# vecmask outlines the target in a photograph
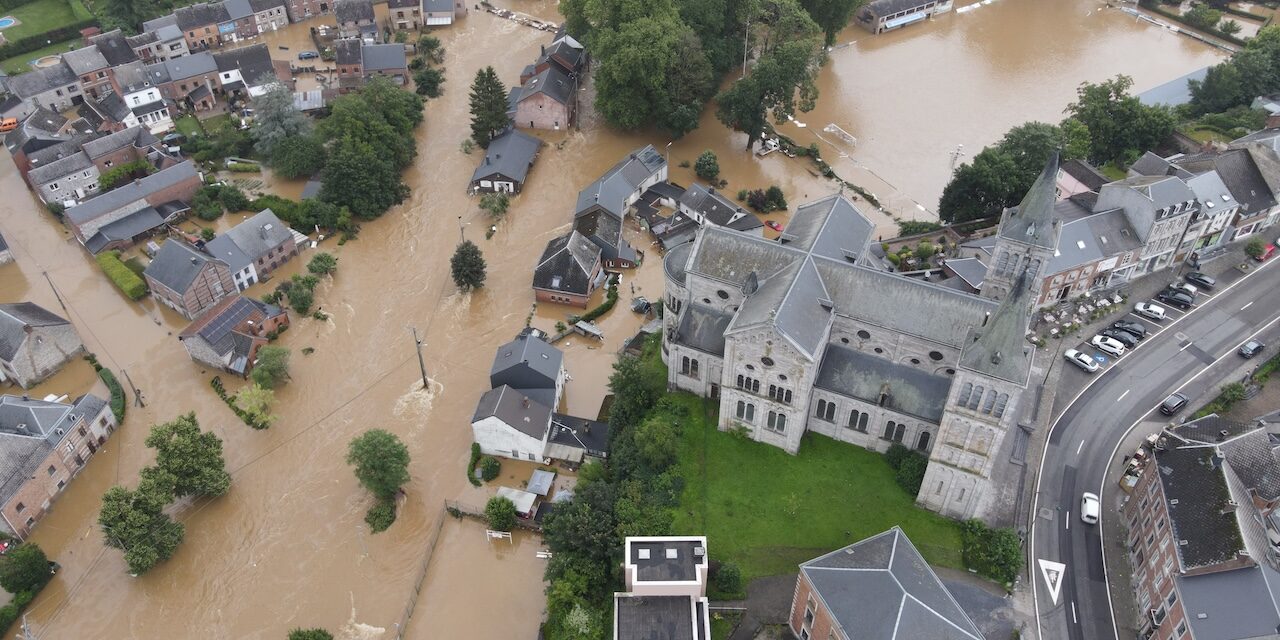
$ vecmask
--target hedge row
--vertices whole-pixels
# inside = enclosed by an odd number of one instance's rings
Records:
[[[99,376],[107,386],[111,394],[110,405],[118,423],[123,422],[126,409],[125,395],[122,386],[112,371],[106,368],[101,368],[98,372]]]
[[[222,382],[219,376],[214,376],[211,381],[211,385],[217,394],[240,419],[247,425],[256,430],[266,430],[271,424],[258,421],[255,417],[242,409],[235,402],[234,397],[228,395]]]
[[[612,276],[608,285],[607,291],[606,300],[596,307],[577,319],[577,321],[591,322],[602,316],[614,307],[618,299],[617,284],[617,276]]]
[[[147,286],[143,279],[121,261],[117,251],[109,251],[98,255],[96,259],[105,273],[124,294],[134,300],[142,298],[147,292]]]
[[[23,591],[14,595],[12,601],[0,608],[0,630],[7,634],[8,629],[15,623],[28,604],[34,599],[38,592],[36,591]]]
[[[1240,46],[1245,46],[1245,41],[1237,37],[1226,34],[1220,31],[1216,28],[1208,29],[1204,29],[1186,20],[1182,15],[1168,11],[1159,6],[1154,2],[1142,2],[1140,4],[1143,8],[1175,21],[1197,31],[1202,31],[1230,43]]]
[[[81,29],[100,25],[97,19],[91,19],[82,21],[16,40],[7,44],[0,46],[0,60],[11,58],[43,48],[51,42],[59,42],[79,38]]]

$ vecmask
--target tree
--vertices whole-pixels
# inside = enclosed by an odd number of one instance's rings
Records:
[[[765,192],[765,200],[768,206],[772,210],[785,210],[789,207],[781,188],[775,185],[771,185]]]
[[[1138,99],[1128,93],[1133,83],[1131,78],[1121,75],[1101,83],[1084,83],[1077,89],[1077,101],[1067,107],[1066,112],[1088,128],[1090,136],[1089,160],[1096,163],[1123,160],[1127,156],[1135,156],[1156,146],[1172,133],[1175,121],[1170,111],[1165,107],[1143,105]]]
[[[292,287],[289,292],[288,297],[291,308],[296,312],[304,315],[310,313],[311,308],[314,303],[314,293],[313,289],[305,287]]]
[[[277,145],[286,140],[293,138],[306,137],[312,127],[307,117],[294,105],[293,94],[284,84],[277,81],[260,78],[257,82],[268,85],[266,91],[260,95],[253,98],[251,102],[254,118],[250,132],[254,141],[254,148],[263,157],[272,158]]]
[[[483,286],[486,276],[486,264],[480,251],[476,245],[470,241],[463,241],[457,248],[451,260],[451,271],[454,282],[461,290],[468,291]]]
[[[207,221],[215,220],[224,214],[224,209],[218,198],[220,191],[220,187],[211,185],[200,188],[196,193],[192,201],[192,208],[200,219]]]
[[[930,259],[937,253],[937,249],[935,245],[928,241],[921,241],[918,244],[914,252],[915,257],[922,262]]]
[[[145,442],[146,446],[157,449],[156,467],[175,479],[174,496],[219,496],[225,494],[229,487],[231,479],[226,471],[222,451],[222,441],[217,435],[210,432],[201,432],[194,413],[188,413],[170,422],[153,426]]]
[[[320,139],[314,135],[299,135],[276,142],[268,161],[276,175],[289,179],[312,175],[321,169],[325,162],[325,148]]]
[[[348,209],[356,216],[368,219],[375,218],[408,196],[409,190],[400,180],[400,171],[411,165],[416,154],[416,145],[412,131],[422,120],[423,100],[380,77],[373,77],[359,93],[341,96],[331,104],[331,114],[318,127],[320,134],[329,144],[329,157],[320,175],[322,183],[320,199]]]
[[[556,556],[562,553],[573,554],[592,564],[607,565],[622,542],[616,535],[616,524],[613,511],[614,491],[608,483],[589,483],[577,489],[574,499],[558,506],[544,521],[543,539]],[[589,573],[591,580],[590,588],[603,587],[609,580],[607,575]],[[553,577],[552,567],[548,567],[548,575]],[[578,571],[590,571],[584,567],[576,567]],[[563,569],[565,565],[557,565],[556,569]]]
[[[751,148],[755,142],[763,137],[767,123],[765,110],[761,108],[763,91],[752,75],[735,82],[726,90],[717,96],[717,119],[727,127],[748,135],[747,148]]]
[[[365,518],[365,522],[369,525],[372,532],[377,533],[384,531],[390,527],[394,522],[396,518],[396,501],[392,498],[380,498],[368,511]]]
[[[438,69],[425,66],[413,72],[413,78],[416,93],[429,98],[435,98],[441,96],[443,91],[442,86],[445,80],[444,74]]]
[[[500,462],[494,456],[485,456],[481,458],[479,465],[481,472],[481,479],[486,482],[492,481],[497,478],[500,472],[501,466]]]
[[[665,3],[657,2],[664,8],[648,7],[654,13],[598,32],[596,36],[595,55],[598,62],[594,76],[597,89],[595,103],[597,109],[610,125],[626,130],[634,130],[654,123],[678,137],[696,128],[698,115],[713,89],[712,71],[697,37]]]
[[[609,388],[614,397],[614,402],[610,405],[609,423],[613,428],[623,429],[637,425],[655,404],[666,390],[666,375],[663,369],[654,365],[650,361],[632,356],[622,356],[614,362],[613,371],[609,379]]]
[[[510,531],[514,528],[517,514],[514,503],[509,499],[503,496],[494,496],[488,500],[485,509],[485,513],[489,529],[497,531]]]
[[[274,389],[283,384],[289,377],[289,368],[290,350],[283,346],[267,345],[259,349],[251,376],[253,382],[267,389]],[[291,287],[289,295],[292,301],[294,294],[295,287]]]
[[[816,23],[822,28],[825,35],[825,46],[834,44],[836,35],[848,25],[855,9],[862,4],[859,0],[801,0],[801,4]]]
[[[1183,15],[1184,20],[1192,26],[1205,31],[1213,31],[1222,17],[1222,12],[1204,4],[1194,4],[1192,8]]]
[[[939,218],[946,222],[957,223],[999,215],[1015,196],[1018,181],[1016,165],[1010,157],[996,149],[987,148],[974,157],[973,162],[962,164],[951,181],[945,187],[939,203]]]
[[[417,46],[418,48],[417,52],[418,56],[438,64],[444,62],[445,51],[440,40],[434,36],[424,35],[419,38]]]
[[[326,252],[319,252],[308,263],[307,268],[309,272],[318,276],[328,275],[336,272],[337,262],[337,258]]]
[[[349,208],[355,215],[368,219],[376,218],[392,206],[401,202],[408,196],[408,187],[401,182],[399,169],[372,144],[345,137],[335,144],[321,174],[322,187],[319,198],[336,205]]]
[[[1262,256],[1265,251],[1265,243],[1261,238],[1255,237],[1248,240],[1244,249],[1246,254],[1250,257],[1256,259]]]
[[[277,420],[277,416],[271,415],[269,411],[271,405],[275,400],[273,391],[255,383],[240,390],[236,395],[235,400],[236,406],[249,415],[255,428],[267,428]]]
[[[289,632],[287,640],[333,640],[332,634],[325,630],[320,628],[313,628],[309,629],[295,628]]]
[[[201,239],[207,242],[213,240],[216,236],[216,232],[211,228],[207,227],[202,227],[200,232]]]
[[[367,431],[351,441],[346,460],[348,464],[355,467],[355,474],[359,482],[377,497],[383,499],[392,499],[402,485],[409,481],[410,477],[408,472],[409,456],[408,450],[398,437],[380,428]]]
[[[1191,105],[1193,114],[1198,115],[1205,113],[1217,113],[1246,102],[1247,91],[1238,66],[1230,60],[1210,68],[1202,80],[1189,80],[1189,85],[1192,98]]]
[[[13,595],[26,591],[36,592],[50,579],[49,561],[42,549],[34,543],[26,542],[13,549],[0,558],[0,586]]]
[[[157,564],[172,557],[184,536],[183,525],[174,521],[161,511],[172,498],[172,494],[159,489],[145,478],[136,491],[119,486],[111,487],[104,496],[99,518],[99,524],[103,532],[105,545],[125,550],[125,560],[132,575],[141,575]]]
[[[480,208],[486,211],[490,216],[496,220],[501,220],[508,211],[510,199],[506,193],[486,193],[481,197]]]
[[[741,571],[737,564],[730,562],[722,562],[716,571],[715,580],[716,589],[722,592],[731,594],[738,593],[742,590],[742,582]]]
[[[508,106],[507,91],[491,65],[479,70],[471,86],[470,103],[472,140],[482,148],[486,148],[495,136],[510,125],[510,120],[507,115]]]
[[[718,178],[720,171],[717,158],[714,152],[710,150],[705,150],[697,159],[694,166],[696,175],[704,180],[713,181]]]
[[[232,212],[244,211],[249,208],[250,202],[246,195],[237,187],[233,185],[223,185],[218,192],[218,199],[221,204],[227,211]]]
[[[1228,36],[1234,36],[1240,32],[1242,28],[1238,22],[1234,20],[1226,20],[1218,23],[1217,27],[1219,32]]]
[[[104,0],[99,15],[104,29],[122,28],[128,35],[137,33],[140,25],[145,21],[154,17],[160,13],[159,8],[154,0]]]

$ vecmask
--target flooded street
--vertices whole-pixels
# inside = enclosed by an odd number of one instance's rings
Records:
[[[587,124],[582,131],[538,133],[548,144],[493,238],[483,238],[491,222],[465,190],[480,153],[464,154],[468,87],[478,68],[491,64],[509,84],[551,36],[474,9],[460,24],[435,32],[447,48],[445,95],[428,103],[415,164],[405,175],[413,195],[340,248],[331,239],[321,246],[339,257],[339,272],[316,291],[328,319],[298,318],[279,342],[293,350],[292,381],[277,392],[276,425],[259,433],[241,423],[208,387],[211,374],[192,362],[175,336],[187,323],[149,300],[137,305],[123,298],[65,230],[38,206],[7,157],[0,164],[0,227],[18,262],[0,269],[0,300],[29,300],[62,312],[44,272],[67,304],[66,314],[104,365],[127,374],[146,396],[146,409],[131,406],[123,426],[69,488],[31,537],[64,567],[28,611],[39,638],[281,638],[292,626],[325,626],[342,639],[393,638],[432,535],[440,527],[435,553],[406,637],[534,638],[543,607],[539,542],[528,534],[490,544],[478,523],[443,517],[444,499],[483,505],[493,487],[473,488],[463,477],[471,440],[470,417],[487,381],[494,349],[514,336],[528,318],[545,331],[578,309],[532,303],[531,272],[547,240],[568,230],[577,191],[631,150],[648,143],[666,153],[668,138],[651,133],[620,134]],[[1000,0],[989,7],[876,38],[850,29],[822,75],[822,96],[805,132],[788,124],[784,132],[805,144],[829,122],[858,137],[854,159],[870,166],[904,194],[890,199],[891,210],[907,212],[915,199],[933,208],[956,143],[974,152],[1014,124],[1034,118],[1056,121],[1078,82],[1129,72],[1142,90],[1215,61],[1219,56],[1203,46],[1107,12],[1100,16],[1090,0]],[[189,411],[222,437],[233,484],[228,495],[179,509],[187,539],[174,557],[139,579],[128,577],[120,551],[104,548],[96,522],[102,494],[113,484],[137,485],[138,471],[154,457],[142,443],[150,426]],[[644,266],[623,278],[617,307],[600,321],[604,343],[573,337],[561,344],[571,377],[562,411],[594,417],[604,394],[613,354],[643,321],[628,309],[632,294],[661,299],[661,259],[647,237],[631,227],[632,244],[646,253]],[[727,193],[779,184],[793,205],[832,192],[832,183],[816,176],[808,162],[776,154],[756,159],[743,150],[745,137],[722,128],[709,108],[700,129],[670,146],[671,180],[688,186],[694,173],[676,166],[710,148],[718,154]],[[344,458],[351,437],[378,426],[404,438],[413,459],[407,500],[390,531],[371,536],[362,518],[373,498],[357,484]],[[456,292],[447,265],[460,233],[479,244],[489,265],[485,287],[469,295]],[[35,392],[77,395],[96,383],[89,366],[77,362]],[[273,57],[291,60],[308,41],[305,22],[269,39]],[[843,176],[882,195],[891,187],[878,187],[828,146],[823,153]],[[423,391],[409,327],[422,333],[431,387]],[[553,1],[503,4],[538,17],[556,19]],[[524,468],[507,464],[501,483],[517,487]],[[496,615],[474,616],[477,602],[495,603]],[[891,219],[876,217],[882,235],[896,235]],[[306,252],[276,277],[305,268]],[[301,182],[271,188],[296,197]]]

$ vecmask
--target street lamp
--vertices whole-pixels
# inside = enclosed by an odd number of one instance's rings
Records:
[[[670,158],[669,156],[671,147],[674,141],[667,143],[665,148],[666,162],[668,166],[668,172],[669,170],[670,162]]]

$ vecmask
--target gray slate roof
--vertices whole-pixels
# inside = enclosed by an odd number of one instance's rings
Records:
[[[249,0],[223,0],[222,4],[230,20],[237,20],[247,18],[253,15],[255,11],[250,5]]]
[[[97,138],[82,145],[82,150],[91,158],[96,158],[124,147],[129,146],[140,148],[158,144],[159,140],[145,128],[140,126],[135,126],[124,130]]]
[[[163,244],[155,257],[145,270],[144,275],[152,278],[179,293],[186,291],[206,264],[211,261],[221,261],[199,251],[187,244],[178,240],[169,240]]]
[[[43,327],[69,325],[67,320],[31,302],[0,303],[0,359],[11,360],[27,338],[27,327]]]
[[[887,391],[888,397],[884,406],[892,410],[921,418],[937,424],[941,421],[948,392],[952,381],[950,377],[932,374],[910,366],[899,364],[839,345],[828,345],[815,382],[816,387],[846,396],[876,404],[882,391]]]
[[[616,640],[697,640],[693,630],[696,618],[695,610],[699,605],[697,601],[687,596],[632,596],[615,593],[616,617],[618,621]]]
[[[506,424],[531,437],[541,440],[546,434],[550,424],[552,410],[540,401],[506,384],[488,391],[481,397],[472,420],[473,423],[488,417],[496,417]]]
[[[509,128],[490,142],[482,162],[473,173],[472,182],[498,175],[523,183],[543,144],[541,140],[513,128]]]
[[[800,570],[840,627],[853,637],[863,637],[887,640],[913,640],[927,638],[931,640],[983,640],[983,635],[898,526],[890,530],[800,565]]]
[[[1115,256],[1142,246],[1137,234],[1122,209],[1116,209],[1071,221],[1063,225],[1058,247],[1043,274],[1059,273],[1106,257]]]
[[[388,71],[399,70],[407,68],[407,61],[404,44],[390,43],[388,44],[364,44],[362,53],[364,70],[368,72],[377,71]]]
[[[70,68],[63,64],[33,70],[10,78],[9,83],[9,89],[12,93],[25,100],[54,89],[68,86],[77,83],[78,79],[76,75]]]
[[[0,398],[0,479],[0,502],[8,502],[28,479],[34,476],[37,469],[77,422],[77,416],[95,417],[105,405],[105,401],[92,395],[81,396],[74,405],[6,395]]]
[[[257,44],[251,46],[217,52],[213,54],[217,69],[221,71],[239,70],[242,78],[247,86],[259,86],[259,80],[265,77],[272,81],[278,81],[267,45],[263,44]]]
[[[752,219],[756,223],[756,227],[762,226],[758,219],[727,199],[713,188],[709,188],[695,182],[677,199],[679,204],[701,215],[709,222],[721,226],[729,226],[730,221],[737,215],[743,215]]]
[[[1129,171],[1144,176],[1162,176],[1167,175],[1172,165],[1166,160],[1160,156],[1150,151],[1147,151],[1129,167]]]
[[[164,217],[154,207],[146,207],[101,227],[96,233],[84,242],[85,248],[91,253],[96,255],[112,242],[127,241],[139,235],[160,227],[164,224]]]
[[[138,60],[138,56],[120,29],[115,29],[89,38],[90,43],[96,46],[109,65],[113,67]]]
[[[226,262],[232,274],[238,273],[254,262],[235,242],[229,235],[224,233],[205,243],[204,249],[208,254]]]
[[[1092,190],[1100,189],[1102,185],[1112,180],[1110,179],[1084,160],[1074,159],[1061,163],[1061,170],[1070,175]]]
[[[520,390],[536,388],[555,388],[563,362],[563,354],[558,348],[539,338],[524,333],[512,341],[501,346],[496,350],[490,373],[491,386],[496,387],[510,385]]]
[[[91,45],[63,53],[62,58],[63,62],[77,75],[85,75],[111,66],[96,46]]]
[[[287,241],[292,237],[292,232],[274,213],[270,208],[264,210],[245,220],[224,233],[222,237],[229,237],[250,260],[256,260]]]
[[[609,424],[559,413],[553,413],[553,423],[548,441],[565,446],[580,448],[593,455],[607,454],[609,447]]]
[[[216,72],[219,68],[215,56],[205,50],[176,58],[171,58],[163,62],[164,69],[167,79],[159,80],[159,82],[153,81],[153,85],[161,82],[178,81]],[[158,77],[153,72],[153,77]],[[148,71],[153,70],[149,66]]]
[[[333,6],[336,19],[339,24],[360,22],[361,21],[372,21],[375,19],[373,6],[370,0],[336,0]]]
[[[1204,446],[1184,446],[1173,439],[1165,450],[1155,452],[1155,459],[1167,502],[1171,528],[1183,569],[1188,570],[1218,564],[1233,559],[1244,546],[1234,511],[1224,514],[1223,510],[1231,498],[1221,466],[1217,463],[1212,449]],[[1180,540],[1187,540],[1187,545],[1180,544]]]
[[[620,220],[625,212],[625,200],[638,189],[641,184],[663,168],[666,162],[662,155],[650,144],[642,148],[632,152],[608,170],[598,179],[579,192],[575,209],[575,216],[581,215],[598,205]]]
[[[120,186],[108,192],[101,194],[65,211],[64,216],[73,223],[81,224],[111,212],[161,190],[198,176],[194,164],[190,161],[184,161],[128,184]]]
[[[523,84],[518,102],[526,99],[537,94],[544,94],[562,104],[568,104],[573,98],[577,83],[567,74],[557,66],[552,65],[528,80]]]
[[[840,261],[854,259],[864,254],[874,234],[874,225],[856,209],[851,201],[839,195],[833,195],[802,205],[798,208],[781,237],[783,244],[796,247],[817,255]],[[834,233],[827,230],[839,230]]]
[[[1176,576],[1175,580],[1189,624],[1196,640],[1236,640],[1242,638],[1273,638],[1280,627],[1280,612],[1271,593],[1280,582],[1280,575],[1268,567],[1259,566],[1193,576]]]
[[[358,65],[362,63],[363,42],[358,38],[348,38],[339,41],[334,45],[335,57],[335,62],[340,65]]]
[[[87,169],[94,165],[86,153],[80,152],[68,156],[51,163],[33,168],[28,172],[28,177],[34,184],[41,185]]]
[[[1168,431],[1192,443],[1199,443],[1215,448],[1223,454],[1227,462],[1240,478],[1247,488],[1256,491],[1259,496],[1268,501],[1280,496],[1280,464],[1266,429],[1257,423],[1241,423],[1213,414],[1169,428]]]
[[[959,258],[955,259],[948,259],[945,264],[960,278],[975,289],[980,289],[985,279],[987,268],[983,263],[976,258]]]
[[[733,315],[696,303],[690,303],[681,314],[679,324],[671,339],[682,345],[710,354],[723,357],[725,344],[725,333],[733,319]]]
[[[222,2],[201,3],[179,8],[174,12],[177,26],[184,32],[230,20],[230,16]]]
[[[1006,211],[1001,222],[999,235],[1013,241],[1046,248],[1053,248],[1053,206],[1056,200],[1056,181],[1059,162],[1059,154],[1055,151],[1051,155],[1042,172],[1017,207]]]
[[[171,13],[154,19],[146,21],[142,24],[142,30],[147,32],[156,31],[162,28],[176,26],[177,24],[177,17],[175,13]]]
[[[534,270],[533,287],[583,295],[589,293],[591,286],[590,277],[601,258],[601,249],[575,230],[566,235],[551,239]]]

